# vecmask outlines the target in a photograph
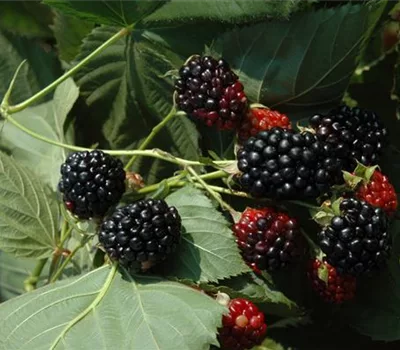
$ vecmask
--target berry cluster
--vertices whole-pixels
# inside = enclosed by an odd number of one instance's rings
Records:
[[[242,187],[255,197],[269,197],[281,199],[304,198],[314,198],[328,191],[332,185],[338,182],[341,177],[342,163],[329,145],[318,141],[315,135],[309,132],[297,133],[292,130],[279,128],[274,128],[268,131],[263,131],[247,140],[244,145],[238,153],[238,167],[241,172],[240,183]]]
[[[134,266],[137,262],[142,264],[147,262],[151,263],[155,263],[165,259],[168,255],[175,250],[180,240],[181,230],[181,219],[175,207],[168,207],[167,203],[163,200],[159,200],[147,199],[122,207],[115,211],[113,215],[102,223],[99,234],[99,241],[103,246],[111,259],[116,260],[128,268]]]
[[[82,219],[87,219],[91,217],[103,217],[111,207],[119,202],[125,190],[125,172],[121,161],[101,151],[95,150],[90,152],[77,152],[70,154],[61,167],[61,178],[58,187],[63,196],[64,203],[71,212]]]
[[[233,72],[227,62],[222,59],[216,60],[209,56],[201,57],[197,55],[191,57],[183,67],[179,71],[180,78],[175,82],[175,100],[178,108],[185,112],[189,115],[204,122],[208,126],[216,125],[220,129],[233,129],[237,127],[246,113],[247,109],[247,99],[243,90],[243,86],[238,79],[237,75]]]
[[[286,266],[297,258],[300,254],[300,244],[299,239],[301,235],[299,231],[299,227],[295,219],[291,218],[285,213],[278,212],[272,208],[260,208],[262,209],[247,208],[242,214],[239,221],[233,227],[233,231],[237,238],[237,243],[247,264],[256,272],[263,270],[275,270]]]
[[[251,302],[245,299],[239,298],[230,301],[228,306],[229,308],[229,314],[223,316],[222,323],[222,328],[220,329],[218,338],[222,349],[227,350],[239,350],[250,349],[261,343],[265,335],[267,326],[264,321],[264,314]]]

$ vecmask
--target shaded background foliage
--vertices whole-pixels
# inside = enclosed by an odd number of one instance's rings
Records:
[[[16,119],[26,126],[56,140],[82,145],[118,149],[134,149],[172,107],[173,76],[186,57],[196,53],[208,52],[224,56],[238,73],[250,99],[287,113],[295,123],[302,122],[313,114],[327,111],[343,99],[349,104],[372,109],[381,115],[390,130],[391,146],[381,166],[391,178],[396,188],[400,189],[399,88],[400,72],[398,46],[400,12],[395,1],[361,2],[231,0],[228,6],[219,0],[138,2],[45,0],[43,4],[35,1],[0,2],[0,99],[4,94],[15,70],[23,58],[28,61],[18,78],[10,100],[14,104],[24,100],[56,79],[63,71],[75,65],[124,26],[135,24],[132,33],[112,45],[39,104],[17,114]],[[268,332],[268,338],[258,350],[305,349],[397,349],[400,344],[400,306],[399,227],[397,221],[392,227],[395,238],[395,248],[387,271],[378,276],[362,281],[356,301],[337,310],[317,302],[306,286],[303,265],[264,281],[247,272],[239,260],[228,269],[224,266],[231,258],[228,252],[235,247],[223,236],[229,236],[228,225],[204,195],[185,192],[168,197],[172,204],[184,206],[194,195],[202,217],[220,221],[222,226],[210,225],[208,235],[214,230],[222,233],[218,243],[224,250],[221,262],[206,253],[199,256],[188,238],[180,261],[176,261],[171,275],[184,282],[202,282],[204,289],[225,291],[234,296],[247,296],[260,304],[271,323],[277,322]],[[186,118],[175,118],[151,144],[186,159],[197,160],[211,149],[220,157],[233,155],[232,133],[202,132],[202,128]],[[1,121],[0,148],[54,191],[57,181],[57,170],[65,155],[64,151],[28,137],[12,126]],[[16,258],[4,252],[16,253],[12,243],[6,245],[3,238],[0,260],[0,296],[3,302],[23,293],[23,282],[34,265],[34,260]],[[135,166],[149,184],[162,180],[177,168],[157,161],[143,160]],[[20,230],[15,234],[29,237],[30,251],[18,248],[18,256],[41,257],[51,253],[53,242],[49,233],[45,248],[32,246],[39,239],[34,227],[30,233]],[[92,247],[88,247],[67,275],[81,275],[96,266]],[[190,237],[198,237],[196,242],[211,252],[214,243],[203,231],[200,236],[195,224],[188,223]],[[128,287],[123,278],[117,277],[111,283],[108,307],[113,306],[117,285],[125,292]],[[103,267],[92,273],[97,276],[84,287],[97,289],[106,277]],[[296,211],[304,227],[311,232],[316,231],[304,212]],[[213,344],[211,320],[207,330],[198,343]],[[232,204],[239,210],[250,204],[244,200],[232,200]],[[196,260],[197,271],[191,271],[184,263]],[[176,285],[163,282],[169,293],[174,294]],[[12,309],[22,299],[14,299],[6,308]],[[186,302],[201,302],[188,293]],[[7,187],[0,185],[0,195],[6,196]],[[137,303],[131,295],[129,308]],[[183,209],[189,219],[190,209]],[[78,337],[69,344],[80,341]],[[91,328],[94,320],[88,320]]]

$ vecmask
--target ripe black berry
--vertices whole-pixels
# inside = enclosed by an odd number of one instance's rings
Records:
[[[242,173],[239,177],[240,185],[252,195],[258,197],[272,197],[281,199],[309,197],[313,198],[328,191],[331,185],[341,182],[342,178],[341,170],[343,165],[329,145],[318,140],[316,136],[309,132],[297,133],[292,130],[279,128],[274,128],[268,131],[263,131],[248,139],[238,153],[238,168]]]
[[[111,207],[119,202],[125,190],[125,173],[122,162],[118,159],[102,152],[102,151],[95,150],[90,152],[85,151],[72,153],[61,166],[61,179],[58,186],[61,193],[63,193],[63,200],[68,210],[80,218],[85,219],[104,216]]]
[[[191,57],[179,71],[180,78],[175,83],[175,89],[176,93],[175,98],[178,108],[185,112],[189,115],[204,122],[208,126],[216,125],[220,129],[233,129],[238,126],[247,111],[247,99],[243,90],[243,86],[238,79],[237,75],[232,71],[226,61],[222,59],[216,60],[209,56],[200,56],[196,55]]]
[[[384,126],[379,117],[373,112],[358,108],[351,108],[346,106],[342,106],[331,111],[326,116],[320,115],[313,116],[310,120],[310,125],[315,129],[317,137],[321,140],[328,143],[336,150],[336,154],[346,160],[343,165],[346,170],[352,171],[356,165],[356,160],[365,165],[377,165],[384,147],[387,142],[387,130]]]
[[[387,231],[388,227],[388,223],[387,216],[381,208],[375,208],[363,201],[352,198],[348,198],[343,200],[340,205],[341,215],[333,217],[330,224],[323,229],[318,235],[320,246],[322,250],[326,255],[326,261],[331,265],[336,268],[339,273],[349,274],[357,276],[382,267],[385,263],[391,248],[391,237]]]
[[[104,247],[107,253],[111,259],[117,260],[123,265],[129,268],[134,265],[135,262],[140,263],[150,262],[155,263],[164,259],[175,250],[180,240],[181,230],[181,219],[175,207],[169,207],[164,200],[145,199],[117,209],[112,216],[104,221],[101,226],[99,234],[99,241]]]
[[[247,264],[256,272],[263,270],[275,270],[286,266],[295,260],[300,254],[300,241],[301,235],[296,220],[284,213],[278,212],[272,208],[265,208],[259,209],[247,208],[242,214],[240,219],[233,227],[233,231],[237,238],[237,243]]]

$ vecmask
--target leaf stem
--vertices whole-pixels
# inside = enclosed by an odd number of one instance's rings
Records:
[[[306,208],[314,210],[316,209],[320,209],[318,208],[320,207],[312,205],[302,201],[296,200],[289,200],[286,202],[290,203]]]
[[[61,341],[71,328],[84,318],[88,314],[99,304],[109,289],[111,285],[117,270],[119,264],[114,263],[110,271],[104,284],[100,290],[97,296],[89,306],[79,314],[75,318],[69,322],[60,334],[55,340],[51,346],[49,350],[54,350],[60,341]]]
[[[150,133],[142,143],[138,149],[139,150],[145,150],[157,134],[163,129],[166,124],[176,116],[186,115],[185,114],[181,112],[177,112],[175,106],[173,106],[170,111],[164,119],[154,127]],[[124,170],[129,170],[135,161],[138,156],[139,155],[133,155],[126,165]]]
[[[25,291],[29,292],[35,289],[39,280],[44,267],[46,264],[48,260],[48,258],[44,258],[37,261],[37,262],[34,269],[31,274],[24,282],[24,287]]]
[[[133,27],[129,26],[130,27],[123,28],[111,37],[71,69],[53,82],[43,89],[31,97],[24,101],[16,105],[12,106],[5,106],[6,110],[9,114],[13,114],[18,112],[26,108],[38,100],[45,96],[53,90],[60,84],[80,70],[83,67],[90,61],[101,53],[107,48],[126,35],[131,31]]]

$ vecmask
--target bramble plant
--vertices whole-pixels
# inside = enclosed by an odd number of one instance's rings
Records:
[[[42,2],[0,2],[0,231],[0,349],[187,349],[266,350],[301,349],[391,349],[400,339],[398,324],[400,306],[399,221],[396,190],[400,186],[399,102],[399,3],[386,1],[355,2],[242,0],[100,1],[46,0]]]

